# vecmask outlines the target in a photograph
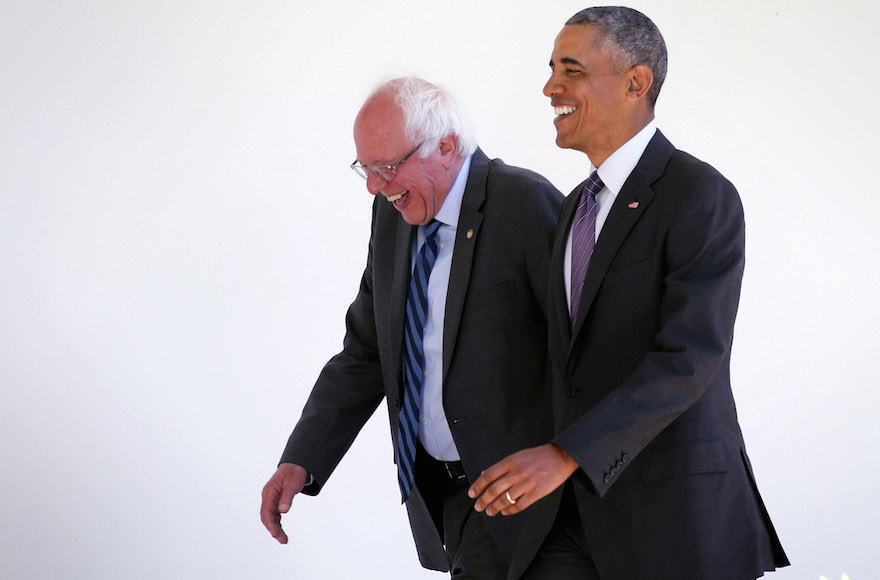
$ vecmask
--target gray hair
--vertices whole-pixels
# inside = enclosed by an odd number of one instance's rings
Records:
[[[599,50],[607,57],[612,60],[620,71],[630,67],[643,64],[649,67],[653,74],[653,84],[647,95],[648,104],[653,108],[666,77],[668,60],[665,42],[657,26],[646,16],[637,10],[620,6],[604,6],[585,9],[572,16],[565,25],[597,25],[599,32]]]
[[[394,97],[394,101],[402,110],[404,117],[405,133],[408,139],[414,142],[424,141],[425,146],[420,149],[419,156],[428,157],[438,145],[441,140],[451,134],[455,134],[458,138],[457,156],[462,157],[472,154],[477,148],[476,135],[461,104],[447,91],[422,79],[411,77],[403,77],[389,81],[376,90],[374,94],[387,93]]]

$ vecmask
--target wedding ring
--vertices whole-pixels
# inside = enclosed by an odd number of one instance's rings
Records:
[[[508,491],[505,492],[505,496],[508,502],[512,505],[516,504],[516,500],[513,499],[510,494],[508,489]]]

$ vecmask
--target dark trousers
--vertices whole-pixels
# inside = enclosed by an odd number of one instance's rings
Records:
[[[590,551],[584,532],[572,483],[569,481],[564,484],[562,500],[553,526],[547,536],[538,553],[522,578],[526,580],[599,580],[600,578],[591,558]]]
[[[508,566],[491,536],[485,521],[486,516],[474,511],[474,501],[467,496],[469,485],[467,478],[456,479],[450,475],[443,463],[434,459],[418,444],[415,469],[417,485],[427,505],[445,547],[450,566],[451,579],[456,580],[495,580],[505,578]]]

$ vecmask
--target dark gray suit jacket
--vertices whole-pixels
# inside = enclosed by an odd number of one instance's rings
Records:
[[[483,470],[513,452],[545,442],[553,435],[549,396],[546,387],[546,309],[550,251],[562,195],[540,175],[490,159],[479,149],[473,156],[459,219],[449,283],[443,333],[443,394],[445,411],[469,481],[473,482]],[[379,195],[374,203],[369,254],[358,295],[347,314],[344,350],[329,361],[321,373],[281,459],[304,466],[317,480],[303,492],[317,494],[378,404],[386,398],[396,459],[399,406],[402,394],[402,351],[405,302],[410,275],[411,247],[416,228],[405,223],[392,205]],[[437,531],[417,487],[406,504],[420,560],[424,567],[447,571],[449,566]],[[510,560],[522,530],[523,517],[487,518],[489,528],[502,553]],[[526,546],[518,558],[528,559],[538,546]]]
[[[614,202],[591,259],[574,328],[570,326],[563,279],[565,245],[581,185],[563,203],[551,267],[550,351],[556,432],[554,442],[568,451],[581,466],[573,475],[580,513],[596,567],[604,580],[753,578],[788,562],[757,489],[738,422],[730,381],[730,355],[744,263],[744,219],[740,199],[733,185],[712,168],[676,148],[658,131]]]

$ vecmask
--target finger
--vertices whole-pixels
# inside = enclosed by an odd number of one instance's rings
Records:
[[[302,491],[306,482],[307,471],[299,465],[285,463],[280,465],[273,479],[279,488],[278,509],[279,513],[287,513],[290,509],[294,496]]]
[[[477,498],[485,494],[487,489],[511,471],[512,463],[509,456],[484,471],[471,487],[468,492],[469,497],[473,498]],[[488,503],[483,503],[483,506],[488,505]]]
[[[511,498],[515,500],[515,504],[510,504],[505,497],[504,499],[507,505],[503,505],[499,511],[503,515],[513,515],[522,512],[557,489],[561,483],[546,485],[538,485],[532,480],[526,479],[522,481],[510,491]]]
[[[524,495],[521,491],[517,493],[514,487],[511,487],[497,496],[491,503],[486,506],[485,513],[490,517],[502,512],[505,510],[513,508],[519,504],[519,497]]]
[[[264,488],[263,497],[260,513],[262,522],[267,531],[282,544],[287,542],[287,537],[281,526],[280,519],[280,514],[277,510],[277,498],[280,496],[276,487],[270,487],[268,483],[266,488]]]
[[[515,499],[516,503],[514,504],[510,504],[505,500],[506,504],[498,513],[505,516],[509,516],[514,515],[523,511],[535,503],[538,500],[534,494],[525,494]]]
[[[499,463],[482,472],[480,476],[472,485],[467,492],[470,498],[476,498],[484,493],[485,489],[499,477],[503,475],[504,471],[499,469]]]
[[[276,512],[274,514],[261,511],[261,519],[264,525],[269,532],[279,543],[284,544],[288,543],[288,537],[283,529],[281,525],[281,515]]]
[[[288,537],[284,531],[281,524],[281,514],[279,510],[279,499],[282,495],[282,489],[283,485],[276,476],[274,476],[264,487],[262,494],[262,500],[260,513],[262,522],[267,531],[280,543],[285,545],[288,541]]]
[[[277,527],[278,531],[278,535],[274,536],[277,541],[281,544],[288,544],[289,539],[286,533],[281,526],[280,519]]]
[[[475,508],[478,512],[486,510],[494,504],[501,505],[499,502],[508,503],[504,494],[516,483],[515,477],[509,473],[493,482],[485,489],[483,493],[477,500],[475,504]],[[495,513],[501,509],[496,509]]]
[[[274,527],[274,523],[279,492],[278,488],[273,485],[273,481],[271,479],[264,487],[262,491],[262,498],[260,511],[262,523],[269,529]]]
[[[289,511],[294,497],[302,488],[297,489],[297,486],[293,483],[292,478],[285,478],[282,482],[282,486],[278,503],[278,511],[283,514]]]
[[[280,513],[277,517],[277,533],[272,536],[281,544],[288,544],[289,539],[281,524],[280,517]]]

